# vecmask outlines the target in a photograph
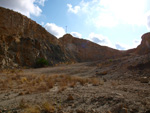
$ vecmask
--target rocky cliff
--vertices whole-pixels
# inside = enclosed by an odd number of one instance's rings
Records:
[[[143,34],[141,38],[142,38],[141,44],[136,48],[131,49],[124,52],[125,54],[129,54],[142,55],[149,54],[150,52],[150,32]]]
[[[64,35],[64,36],[59,39],[56,38],[56,37],[49,33],[42,27],[34,21],[18,13],[11,10],[0,7],[0,68],[11,67],[26,66],[31,67],[36,66],[36,62],[39,58],[43,58],[47,60],[49,64],[50,65],[57,64],[55,63],[70,61],[79,62],[92,61],[110,59],[121,57],[131,53],[140,54],[140,55],[149,53],[150,51],[150,33],[144,34],[142,37],[142,41],[140,45],[135,49],[130,50],[126,51],[121,51],[110,48],[105,46],[101,46],[95,43],[85,40],[74,37],[69,34]]]
[[[75,60],[76,61],[80,62],[89,61],[94,61],[99,60],[110,59],[119,57],[123,55],[121,51],[110,48],[105,46],[101,46],[97,44],[87,40],[76,38],[70,35],[71,34],[67,34],[65,35],[61,38],[59,40],[63,46],[62,47],[66,49],[69,53],[70,54],[68,54],[70,58]]]
[[[150,53],[150,31],[149,33],[145,33],[141,38],[142,38],[141,44],[135,49],[135,53],[142,55],[142,54],[146,54]]]
[[[34,21],[33,21],[25,16],[11,10],[0,7],[0,66],[2,67],[21,66],[34,66],[37,59],[40,58],[44,58],[48,60],[49,64],[53,64],[53,62],[56,62],[65,61],[66,59],[64,52],[62,50],[56,37],[47,32],[46,30]]]
[[[45,58],[51,65],[59,62],[72,61],[78,62],[89,61],[102,60],[108,58],[112,58],[116,56],[120,55],[120,52],[116,50],[93,43],[87,40],[84,40],[73,37],[71,35],[67,34],[58,40],[56,37],[49,33],[42,27],[34,21],[33,21],[25,16],[11,10],[0,7],[0,60],[0,65],[1,67],[22,66],[35,66],[37,59],[41,58]]]

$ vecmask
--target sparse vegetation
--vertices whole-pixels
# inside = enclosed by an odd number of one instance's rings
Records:
[[[39,108],[36,106],[32,106],[27,108],[26,108],[23,113],[41,113],[40,108]]]
[[[1,106],[3,101],[8,102],[17,102],[20,104],[15,106],[15,108],[17,111],[21,110],[21,113],[46,113],[69,112],[85,112],[94,113],[99,112],[99,108],[105,111],[104,105],[109,107],[106,111],[110,113],[117,110],[117,112],[129,110],[135,112],[132,107],[133,106],[137,107],[136,103],[139,102],[139,105],[143,105],[145,110],[149,112],[149,99],[143,97],[149,97],[149,87],[148,82],[141,83],[141,77],[138,77],[137,81],[132,80],[128,79],[117,78],[118,76],[123,74],[114,73],[114,71],[109,70],[108,65],[104,63],[100,68],[95,66],[92,72],[90,71],[91,67],[87,67],[82,64],[77,65],[77,64],[72,65],[72,71],[70,68],[71,65],[64,64],[57,67],[36,69],[26,69],[22,70],[16,69],[1,70],[0,79],[0,94]],[[126,104],[125,109],[118,107],[120,103]],[[110,79],[111,75],[116,75],[117,79]],[[6,111],[13,111],[6,107]],[[139,111],[144,111],[139,108],[135,108]],[[131,98],[125,98],[130,94]],[[122,77],[127,75],[125,73]],[[143,78],[147,80],[146,76]],[[135,104],[131,102],[134,100]],[[97,75],[103,75],[101,76],[95,76]],[[10,107],[13,104],[9,104]],[[4,110],[1,107],[0,110]],[[21,101],[22,97],[24,100]],[[97,107],[96,109],[95,104]],[[81,67],[76,67],[79,66]],[[115,66],[110,66],[113,67]],[[120,70],[120,66],[119,67]]]
[[[47,91],[55,86],[58,87],[58,92],[62,92],[63,91],[67,88],[69,87],[73,88],[76,87],[77,84],[80,85],[84,86],[86,84],[92,84],[93,86],[97,86],[101,84],[102,86],[102,82],[103,80],[98,79],[100,78],[90,78],[74,76],[64,75],[50,75],[52,76],[46,75],[23,75],[25,74],[21,71],[15,70],[13,71],[9,70],[5,76],[0,78],[0,88],[1,90],[12,89],[16,87],[19,89],[22,89],[22,91],[17,93],[19,94],[17,95],[21,95],[30,94],[34,92],[43,92]],[[7,71],[3,71],[4,74]]]
[[[44,67],[49,65],[48,61],[46,59],[42,58],[41,58],[37,60],[36,63],[36,67]]]
[[[109,58],[109,62],[112,62],[114,60],[110,59]]]
[[[22,113],[54,113],[56,110],[55,106],[54,106],[48,102],[44,102],[43,104],[37,105],[33,105],[35,106],[28,104],[28,107],[25,107]]]
[[[55,111],[55,107],[51,104],[47,102],[45,102],[45,104],[44,102],[42,106],[43,110],[42,111],[46,113],[54,113]]]

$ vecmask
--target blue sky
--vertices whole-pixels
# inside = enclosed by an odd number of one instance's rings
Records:
[[[76,37],[87,39],[99,44],[122,50],[133,48],[140,44],[141,40],[141,36],[145,33],[150,31],[150,0],[0,0],[0,6],[15,10],[27,16],[38,23],[42,25],[48,31],[54,35],[58,38],[62,37],[66,32],[66,25],[67,27],[67,33],[69,33]]]

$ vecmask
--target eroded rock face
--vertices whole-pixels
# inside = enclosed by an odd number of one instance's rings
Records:
[[[70,56],[73,60],[74,59],[79,62],[88,61],[92,61],[108,59],[116,58],[120,56],[122,56],[122,52],[118,50],[113,49],[105,46],[101,46],[97,44],[87,40],[76,38],[70,35],[71,34],[67,34],[65,35],[61,38],[59,40],[62,44],[65,49],[65,50],[69,51],[69,58]]]
[[[34,66],[35,63],[38,58],[44,58],[48,60],[50,65],[51,64],[66,60],[65,54],[62,50],[56,37],[47,32],[45,29],[35,22],[25,16],[22,15],[11,10],[0,7],[0,55],[0,66],[2,67],[21,66]]]
[[[141,55],[145,54],[150,53],[150,32],[148,33],[147,33],[142,36],[142,40],[141,44],[137,47],[136,52],[136,53]]]

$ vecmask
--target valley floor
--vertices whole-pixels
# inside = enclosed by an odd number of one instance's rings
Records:
[[[106,62],[104,68],[101,68],[100,63],[96,62],[91,63],[81,63],[66,65],[62,65],[54,67],[50,67],[34,69],[25,69],[17,70],[19,69],[11,70],[1,70],[0,77],[0,113],[8,112],[17,113],[78,113],[150,113],[150,83],[143,83],[138,79],[133,77],[129,77],[134,73],[132,72],[126,72],[114,71],[114,66],[111,64],[109,69]],[[126,76],[128,75],[128,77],[122,77],[123,75]],[[117,76],[121,76],[120,78]]]

